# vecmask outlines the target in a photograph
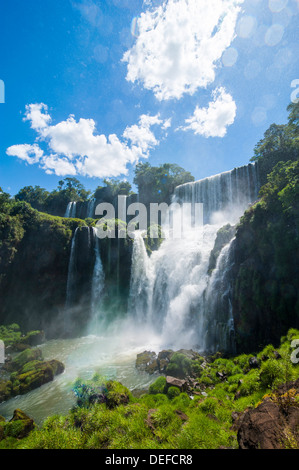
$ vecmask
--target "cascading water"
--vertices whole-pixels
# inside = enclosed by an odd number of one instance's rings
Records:
[[[141,321],[143,322],[148,320],[147,315],[151,290],[151,285],[152,277],[150,260],[147,254],[143,238],[143,233],[140,231],[136,231],[135,233],[132,257],[131,278],[130,291],[128,307],[129,315],[133,316],[137,321]]]
[[[91,321],[89,327],[91,331],[95,332],[98,328],[98,321],[102,320],[101,315],[101,305],[103,292],[104,288],[105,276],[101,259],[100,252],[99,240],[96,233],[96,229],[93,227],[92,229],[93,243],[95,255],[95,260],[93,272],[92,277],[91,300]]]
[[[96,200],[94,199],[90,201],[88,201],[87,210],[87,218],[94,218],[95,216],[95,208]]]
[[[178,186],[175,190],[174,196],[176,201],[181,203],[185,202],[189,202],[193,204],[199,202],[204,204],[204,223],[213,223],[217,219],[217,215],[221,212],[221,218],[226,217],[233,221],[237,220],[251,202],[255,201],[258,197],[259,183],[257,164],[250,164],[248,165],[194,182]]]
[[[68,275],[64,316],[64,320],[65,332],[69,335],[86,328],[86,325],[91,326],[96,320],[99,314],[99,309],[101,297],[104,285],[104,273],[100,255],[99,240],[96,234],[96,228],[84,226],[76,229],[73,236],[71,248]]]
[[[198,349],[213,351],[217,349],[233,350],[233,323],[230,299],[230,286],[228,276],[229,268],[233,262],[230,244],[223,247],[217,261],[216,267],[210,277],[209,270],[210,255],[213,250],[218,230],[228,223],[234,225],[250,203],[257,199],[259,186],[256,166],[250,165],[192,183],[188,183],[176,188],[172,202],[191,203],[193,212],[196,203],[203,203],[204,219],[204,227],[184,227],[184,237],[177,239],[165,239],[157,252],[148,257],[141,235],[137,235],[134,242],[132,265],[130,302],[131,308],[130,312],[141,321],[145,321],[162,334],[162,342],[165,347],[181,348],[193,346]]]
[[[67,207],[64,218],[65,217],[68,218],[75,218],[76,216],[76,207],[77,203],[75,202],[69,202],[67,206]]]

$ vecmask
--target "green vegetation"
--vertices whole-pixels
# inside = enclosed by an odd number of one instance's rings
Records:
[[[238,448],[236,429],[233,425],[233,415],[249,408],[255,409],[265,397],[286,410],[291,406],[299,406],[299,390],[293,389],[284,394],[278,394],[276,388],[287,381],[299,379],[299,364],[290,363],[291,341],[295,338],[299,338],[299,330],[291,329],[285,337],[281,338],[280,346],[276,350],[270,345],[254,357],[252,354],[228,358],[218,357],[202,359],[194,357],[192,363],[197,363],[201,370],[194,388],[190,394],[180,392],[177,387],[169,387],[166,392],[166,378],[161,376],[150,386],[149,393],[136,398],[119,382],[107,381],[98,375],[86,382],[78,379],[73,388],[78,404],[65,416],[53,416],[47,419],[40,429],[36,428],[24,439],[14,438],[13,433],[2,435],[1,448],[40,449],[58,448],[91,449],[199,449]],[[292,438],[292,448],[298,448],[297,442]],[[206,384],[205,377],[210,377],[210,383]],[[276,360],[271,356],[275,352]],[[287,441],[286,448],[291,444]]]
[[[272,124],[265,133],[263,139],[259,141],[254,150],[254,157],[250,160],[257,162],[259,166],[260,181],[263,186],[267,181],[267,176],[273,169],[277,163],[281,162],[294,161],[299,159],[299,103],[291,103],[287,109],[289,113],[287,125],[282,125]]]
[[[261,200],[244,213],[236,232],[235,255],[235,265],[232,270],[233,288],[233,307],[238,350],[248,352],[254,348],[260,348],[269,342],[277,344],[281,333],[292,326],[299,327],[299,196],[299,118],[299,103],[289,105],[289,123],[284,126],[273,126],[266,132],[264,140],[257,145],[255,158],[259,165],[261,180],[265,183],[260,190]],[[266,178],[263,174],[270,171]]]
[[[134,183],[138,188],[140,200],[144,204],[165,202],[170,205],[172,195],[176,186],[189,182],[194,181],[194,177],[190,173],[179,166],[174,164],[164,164],[157,167],[153,167],[147,162],[141,163],[136,164]]]

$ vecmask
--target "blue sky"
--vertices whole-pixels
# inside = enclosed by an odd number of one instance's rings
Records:
[[[253,154],[253,148],[271,123],[285,123],[287,118],[287,109],[295,80],[299,80],[298,59],[298,26],[299,4],[297,0],[71,0],[11,0],[1,5],[0,30],[0,78],[5,84],[5,103],[0,103],[0,187],[14,195],[24,185],[39,185],[49,190],[56,188],[58,181],[67,176],[75,176],[89,189],[95,189],[104,177],[132,180],[137,161],[149,161],[153,166],[166,162],[179,164],[199,179],[246,164]]]

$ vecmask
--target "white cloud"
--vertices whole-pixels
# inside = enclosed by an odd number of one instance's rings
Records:
[[[195,134],[198,134],[207,137],[224,137],[227,131],[227,127],[234,122],[236,115],[236,104],[230,94],[226,92],[224,88],[220,87],[213,91],[213,101],[210,102],[208,108],[200,108],[197,106],[192,117],[185,120],[187,126],[179,129],[186,130],[193,130]]]
[[[48,173],[54,173],[59,176],[80,174],[91,177],[114,177],[128,173],[127,165],[136,163],[141,158],[147,158],[150,150],[160,144],[150,128],[154,125],[158,125],[163,129],[169,125],[168,121],[161,120],[159,116],[141,115],[138,124],[126,128],[120,140],[114,133],[108,136],[97,134],[94,119],[80,119],[76,121],[74,117],[69,115],[68,119],[55,125],[50,125],[51,119],[46,104],[31,104],[26,107],[26,120],[31,121],[31,127],[37,131],[37,141],[44,141],[48,144],[49,155],[45,155],[43,150],[36,144],[32,145],[25,144],[12,146],[7,149],[7,155],[15,156],[30,163],[39,163],[41,168]]]
[[[224,51],[229,47],[234,38],[237,19],[243,0],[165,0],[159,7],[145,11],[138,19],[138,25],[139,35],[133,47],[124,54],[123,61],[127,63],[127,80],[133,82],[137,81],[142,82],[145,88],[153,91],[158,100],[165,100],[173,98],[181,98],[184,93],[192,94],[200,87],[204,88],[215,80],[215,68]]]
[[[24,144],[20,145],[14,145],[8,148],[6,153],[10,156],[15,156],[22,160],[23,160],[30,164],[38,163],[41,159],[43,156],[43,150],[39,148],[40,147],[36,144],[32,145],[27,144]]]
[[[31,123],[31,128],[35,130],[40,131],[48,126],[51,121],[51,117],[48,113],[48,108],[45,104],[41,103],[39,104],[34,104],[26,105],[26,109],[24,121],[30,121]],[[45,111],[45,113],[42,112]]]

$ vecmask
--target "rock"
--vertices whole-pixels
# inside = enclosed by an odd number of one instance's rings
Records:
[[[20,370],[26,363],[39,360],[39,361],[43,359],[42,355],[42,351],[40,349],[36,348],[37,349],[27,349],[19,354],[11,361],[6,364],[5,363],[4,369],[11,372]]]
[[[216,376],[222,380],[222,381],[226,380],[226,374],[225,374],[221,372],[216,372]]]
[[[186,380],[182,380],[171,376],[167,376],[166,379],[166,392],[169,387],[178,387],[181,392],[186,391],[187,387],[187,383]]]
[[[43,331],[30,331],[23,339],[22,337],[22,342],[31,346],[37,346],[45,342],[45,335]]]
[[[166,373],[166,370],[168,365],[170,361],[172,356],[173,356],[174,352],[173,350],[162,350],[158,355],[158,361],[159,369],[160,373]]]
[[[0,403],[7,400],[11,397],[12,384],[11,381],[8,381],[0,380]]]
[[[146,425],[150,428],[153,433],[154,433],[155,429],[154,423],[151,417],[153,416],[151,415],[157,411],[156,409],[150,409],[148,412],[147,418],[144,421]]]
[[[22,369],[16,373],[11,375],[12,389],[12,396],[28,393],[28,392],[37,388],[53,380],[56,375],[61,374],[64,370],[64,365],[60,361],[54,360],[44,362],[42,361],[34,360],[24,365]]]
[[[188,421],[189,417],[184,413],[180,410],[175,410],[176,415],[184,422]]]
[[[237,426],[238,428],[237,437],[240,449],[279,449],[288,447],[290,441],[297,449],[299,445],[299,435],[298,431],[299,415],[299,408],[294,397],[299,396],[299,380],[297,384],[293,382],[275,392],[272,399],[268,397],[256,408],[246,410],[244,414],[238,417]],[[292,388],[297,385],[298,388]]]
[[[13,418],[9,422],[4,425],[4,438],[9,437],[13,437],[18,439],[22,439],[28,435],[35,427],[34,420],[29,417],[22,411],[18,409],[14,410]]]
[[[249,362],[250,369],[251,368],[259,368],[259,363],[257,357],[253,356],[255,357],[250,357]]]
[[[135,365],[138,370],[146,372],[150,374],[152,374],[158,371],[159,371],[159,367],[156,353],[151,351],[144,351],[144,352],[137,355],[136,363]]]

